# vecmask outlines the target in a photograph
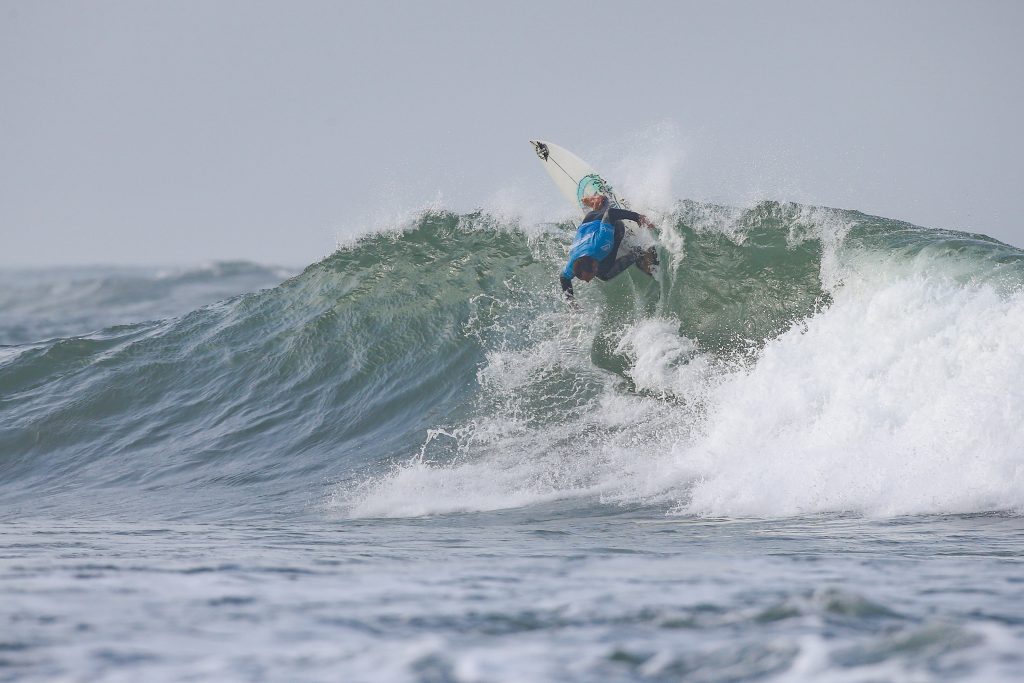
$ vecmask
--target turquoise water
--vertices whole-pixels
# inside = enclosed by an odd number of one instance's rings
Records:
[[[634,271],[607,284],[579,286],[581,313],[565,308],[555,284],[572,225],[526,225],[482,213],[430,212],[360,239],[298,273],[239,263],[162,274],[139,268],[0,272],[0,624],[0,680],[393,680],[397,681],[642,680],[1014,680],[1021,670],[1024,470],[1022,251],[983,236],[933,230],[849,211],[766,202],[747,210],[681,201],[660,218],[663,268],[658,281]]]

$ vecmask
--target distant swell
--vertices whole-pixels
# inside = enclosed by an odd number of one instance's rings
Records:
[[[1019,509],[1024,503],[1022,363],[1018,349],[1024,326],[1022,252],[985,237],[925,229],[860,213],[767,202],[746,211],[684,201],[662,222],[663,276],[655,283],[636,271],[605,284],[579,286],[583,314],[566,309],[554,285],[572,227],[527,228],[486,215],[429,212],[390,233],[364,237],[276,287],[224,300],[177,317],[147,318],[55,339],[10,339],[0,353],[0,499],[13,514],[47,514],[74,505],[80,515],[194,518],[312,514],[395,516],[489,509],[581,498],[617,505],[655,505],[680,514],[769,516],[841,511],[882,515]],[[98,283],[96,291],[124,311],[145,310],[146,288]],[[213,273],[203,288],[233,274]]]

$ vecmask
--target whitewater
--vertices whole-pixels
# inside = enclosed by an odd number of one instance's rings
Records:
[[[575,226],[483,211],[456,213],[437,206],[364,233],[317,263],[290,270],[237,262],[166,271],[137,269],[7,270],[0,276],[0,681],[1002,681],[1018,680],[1024,668],[1024,425],[1024,251],[982,235],[933,229],[853,211],[766,201],[743,209],[682,199],[658,214],[662,271],[654,280],[634,269],[610,282],[578,286],[579,311],[564,305],[556,280]]]

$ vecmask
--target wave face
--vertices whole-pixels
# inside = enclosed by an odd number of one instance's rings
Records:
[[[1023,361],[1017,347],[1024,330],[1024,252],[983,236],[932,230],[854,212],[766,202],[746,211],[683,201],[662,222],[663,272],[656,282],[634,270],[609,283],[578,286],[583,312],[568,311],[554,284],[573,226],[529,230],[486,214],[427,213],[392,233],[367,236],[273,288],[221,301],[177,317],[113,325],[96,332],[27,341],[9,332],[0,356],[0,497],[14,514],[140,515],[180,518],[296,515],[410,516],[574,500],[601,506],[656,505],[680,514],[763,517],[836,511],[888,515],[1021,509],[1024,499]]]

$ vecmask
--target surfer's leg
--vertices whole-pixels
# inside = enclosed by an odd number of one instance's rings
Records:
[[[607,257],[599,263],[597,274],[598,278],[605,281],[612,279],[634,264],[643,272],[648,275],[652,275],[652,269],[659,264],[656,248],[652,246],[646,249],[639,246],[632,247],[622,256],[616,259],[615,257],[618,251],[625,233],[620,224],[616,229],[615,241],[613,249]]]
[[[634,248],[629,250],[627,254],[615,260],[606,269],[598,269],[597,277],[603,280],[609,280],[620,274],[630,266],[637,262],[641,252],[640,248]]]

